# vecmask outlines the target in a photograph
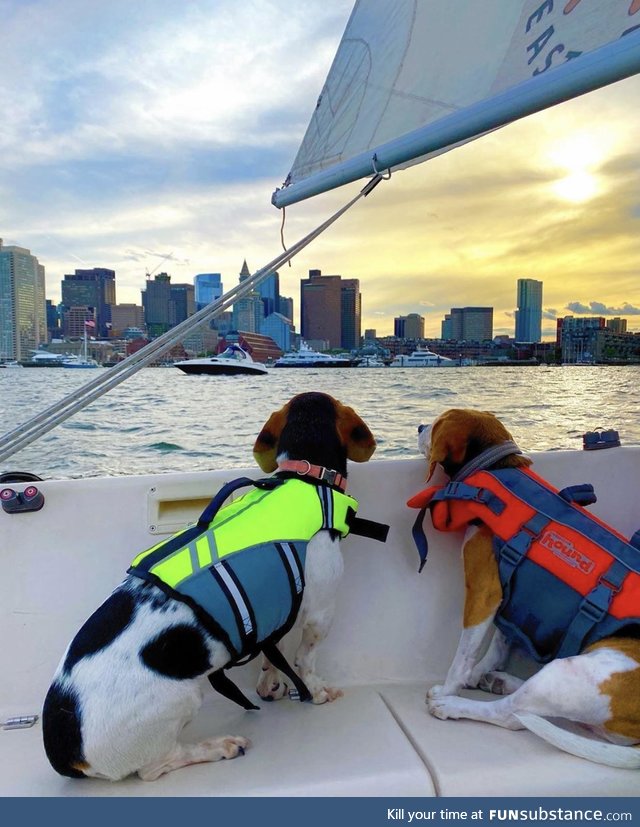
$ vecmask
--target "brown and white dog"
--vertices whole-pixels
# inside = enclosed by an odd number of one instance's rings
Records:
[[[596,762],[618,767],[640,768],[640,750],[628,746],[640,743],[640,640],[632,637],[609,637],[585,648],[578,656],[552,660],[526,681],[503,672],[509,656],[510,644],[492,622],[503,598],[491,530],[482,524],[469,526],[465,534],[462,549],[465,586],[463,629],[455,655],[443,685],[434,686],[428,691],[427,702],[430,713],[441,720],[465,718],[494,724],[511,729],[528,729],[561,749]],[[439,416],[432,425],[419,427],[418,446],[429,462],[429,479],[439,464],[449,478],[484,451],[512,439],[503,425],[492,413],[453,408]],[[585,725],[590,731],[606,741],[580,735],[550,723],[546,718],[559,718]],[[490,702],[459,697],[464,687],[480,689],[506,697]],[[521,455],[510,455],[496,462],[490,469],[521,467],[531,465],[531,460]],[[491,638],[484,654],[487,638]]]
[[[205,678],[230,662],[230,653],[222,642],[215,638],[186,603],[170,596],[156,586],[130,574],[84,624],[64,654],[44,703],[43,728],[45,751],[56,772],[79,779],[85,776],[117,780],[136,772],[143,780],[154,780],[163,774],[190,764],[233,758],[243,753],[250,743],[242,736],[223,736],[187,745],[177,741],[181,729],[196,715],[208,686]],[[361,463],[369,459],[376,447],[371,431],[354,411],[326,394],[306,392],[295,397],[267,420],[254,445],[254,455],[263,472],[271,473],[288,460],[303,460],[304,467],[321,466],[347,478],[347,458]],[[320,530],[309,541],[306,554],[305,588],[298,618],[302,625],[302,638],[295,663],[316,704],[333,700],[341,694],[314,673],[317,645],[326,635],[332,619],[337,587],[344,567],[338,541],[329,530]],[[266,663],[257,686],[260,697],[272,699],[283,697],[288,689],[276,670]]]

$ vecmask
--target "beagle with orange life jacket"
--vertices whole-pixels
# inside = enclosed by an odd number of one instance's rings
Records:
[[[265,664],[258,685],[258,694],[268,701],[285,696],[288,687],[272,663],[292,672],[275,645],[297,617],[302,626],[302,639],[296,657],[297,676],[315,704],[334,700],[342,694],[315,674],[316,649],[329,630],[343,563],[338,541],[350,531],[364,534],[368,528],[350,514],[351,498],[345,495],[348,460],[367,462],[377,446],[369,428],[353,410],[324,393],[299,393],[266,421],[254,445],[254,455],[262,471],[277,475],[256,482],[256,491],[225,506],[220,525],[226,530],[240,515],[251,543],[224,549],[224,537],[216,530],[216,514],[231,486],[224,486],[196,524],[137,556],[127,576],[81,628],[65,652],[45,700],[42,717],[44,748],[55,771],[73,778],[93,777],[116,781],[136,772],[145,781],[190,764],[230,759],[242,754],[250,743],[242,736],[212,737],[194,745],[178,742],[180,731],[198,712],[209,680],[215,689],[240,703],[245,696],[224,676],[224,669],[260,651],[269,652],[272,661]],[[297,507],[265,505],[274,493],[294,488]],[[297,534],[283,535],[283,526],[289,528],[294,515]],[[263,551],[274,564],[262,565]],[[251,484],[247,478],[231,483]],[[228,601],[218,600],[222,590]]]
[[[589,485],[558,491],[532,472],[530,459],[522,455],[502,423],[488,412],[452,408],[438,417],[431,426],[419,426],[418,447],[429,463],[429,481],[439,465],[451,482],[425,490],[408,501],[411,507],[430,509],[434,528],[457,531],[467,525],[462,548],[465,588],[463,629],[455,656],[443,684],[431,688],[427,695],[428,710],[437,718],[468,718],[514,729],[526,728],[565,751],[596,762],[622,768],[640,768],[640,725],[640,558],[637,533],[629,542],[577,504]],[[514,643],[545,664],[536,674],[524,681],[503,671]],[[504,697],[489,703],[459,696],[463,687],[481,689]],[[582,736],[549,722],[547,718],[559,718],[583,725],[597,738]],[[552,617],[539,617],[540,604],[548,608]],[[555,581],[566,579],[555,592]]]

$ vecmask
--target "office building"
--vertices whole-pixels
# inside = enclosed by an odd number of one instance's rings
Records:
[[[292,297],[288,297],[280,296],[279,299],[277,312],[278,312],[286,318],[293,322],[294,307],[294,302]]]
[[[541,341],[542,303],[543,282],[532,279],[517,279],[517,309],[515,313],[515,342],[528,342],[533,343]]]
[[[242,331],[253,333],[259,333],[261,323],[264,316],[264,306],[258,290],[254,289],[244,297],[233,303],[233,330]],[[244,260],[239,276],[240,284],[251,276],[246,260]]]
[[[170,296],[169,319],[172,327],[180,323],[195,313],[195,289],[193,284],[181,283],[183,284],[172,284],[170,287]]]
[[[561,360],[565,363],[586,362],[590,363],[596,358],[598,332],[604,330],[606,326],[606,321],[604,317],[580,317],[566,316],[556,320],[556,343],[561,351]]]
[[[0,359],[21,361],[30,359],[34,350],[47,342],[47,325],[45,291],[45,269],[31,253],[28,249],[11,245],[4,246],[0,238]]]
[[[627,320],[619,317],[615,317],[606,322],[606,327],[614,333],[619,334],[623,334],[627,333]]]
[[[424,327],[425,321],[423,316],[413,313],[406,316],[401,316],[394,318],[394,334],[397,338],[418,339],[424,338]]]
[[[308,342],[317,341],[326,343],[328,349],[346,348],[353,349],[359,346],[361,331],[361,297],[358,279],[344,279],[339,275],[322,275],[321,270],[309,270],[309,279],[301,279],[301,337]]]
[[[445,315],[442,325],[442,338],[447,340],[477,342],[487,341],[493,339],[493,307],[465,307],[463,308],[451,308],[450,313]]]
[[[194,277],[195,297],[195,304],[197,311],[221,297],[224,291],[220,273],[206,273],[204,274],[199,274]]]
[[[347,350],[353,350],[360,347],[361,331],[361,296],[358,279],[342,279],[341,286],[341,347]]]
[[[144,323],[151,338],[156,337],[168,331],[171,326],[171,282],[171,277],[166,273],[160,273],[151,280],[147,280],[145,289],[141,291],[142,295],[142,304],[144,312]]]
[[[140,329],[144,328],[144,312],[142,306],[131,303],[123,303],[112,306],[112,335],[115,337],[121,337],[126,329]]]
[[[279,276],[278,272],[273,272],[257,288],[263,303],[263,315],[265,318],[273,313],[280,312]]]
[[[263,335],[270,337],[284,353],[292,350],[292,338],[293,326],[290,320],[281,314],[276,312],[271,314],[262,320],[259,332]]]
[[[95,322],[95,335],[99,337],[108,337],[112,325],[111,310],[116,301],[115,280],[115,271],[105,268],[92,268],[90,269],[76,269],[73,274],[66,274],[61,284],[62,300],[65,310],[65,319],[68,310],[73,307],[83,307],[90,308],[91,316]],[[70,336],[77,335],[65,327],[65,335]]]

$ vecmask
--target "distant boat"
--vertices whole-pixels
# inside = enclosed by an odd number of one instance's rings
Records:
[[[358,364],[357,366],[360,368],[383,368],[387,366],[383,360],[376,356],[364,356]]]
[[[452,367],[459,367],[459,362],[426,349],[419,349],[408,355],[397,355],[391,363],[390,367],[406,367],[429,368]]]
[[[100,365],[94,360],[73,355],[64,357],[61,362],[63,368],[82,369],[91,369],[100,367]]]
[[[1,362],[0,364],[0,368],[22,368],[22,365],[18,362],[14,360],[9,360],[11,361]]]
[[[231,375],[263,375],[268,373],[268,369],[264,364],[254,361],[250,355],[238,345],[232,344],[222,353],[216,356],[192,359],[173,363],[175,367],[188,374]]]
[[[279,368],[309,368],[352,367],[356,364],[348,354],[341,355],[322,353],[311,349],[306,343],[302,342],[299,350],[287,353],[274,362],[274,367]]]

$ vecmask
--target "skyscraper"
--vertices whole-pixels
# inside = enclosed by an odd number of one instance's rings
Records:
[[[279,312],[280,303],[279,302],[280,297],[279,290],[279,276],[278,272],[273,272],[257,288],[264,306],[264,318],[275,312]]]
[[[96,326],[96,335],[105,337],[109,335],[110,326],[112,322],[111,315],[111,309],[116,300],[115,291],[115,271],[105,268],[93,268],[89,269],[76,269],[74,273],[65,275],[61,285],[62,291],[62,302],[67,312],[73,307],[81,307],[92,308],[91,314],[95,320]],[[67,335],[73,335],[70,330],[66,330]]]
[[[223,286],[220,273],[205,273],[194,276],[195,296],[196,309],[199,310],[222,296],[223,292]]]
[[[31,254],[30,250],[16,246],[4,246],[0,238],[0,359],[25,360],[30,358],[31,352],[47,341],[45,290],[45,270],[36,257]]]
[[[542,302],[542,294],[543,282],[532,279],[517,279],[517,309],[515,315],[515,339],[519,342],[541,342]]]
[[[264,307],[258,290],[252,290],[247,296],[234,302],[233,307],[233,327],[235,330],[254,333],[259,333],[261,321],[264,317]],[[239,276],[240,284],[251,276],[246,260],[244,260]]]
[[[309,270],[309,279],[301,279],[301,334],[304,340],[328,342],[329,348],[340,348],[353,349],[359,347],[361,332],[361,297],[358,279],[344,279],[339,275],[323,276],[320,270]]]
[[[142,291],[142,305],[144,309],[144,320],[150,337],[155,337],[165,333],[171,326],[171,277],[166,273],[160,273],[154,277],[153,281],[147,280],[146,288]]]
[[[412,313],[405,316],[394,317],[394,336],[399,338],[416,339],[424,338],[424,317],[416,313]]]
[[[341,284],[341,347],[350,350],[360,347],[361,329],[361,296],[358,279],[342,279]]]

